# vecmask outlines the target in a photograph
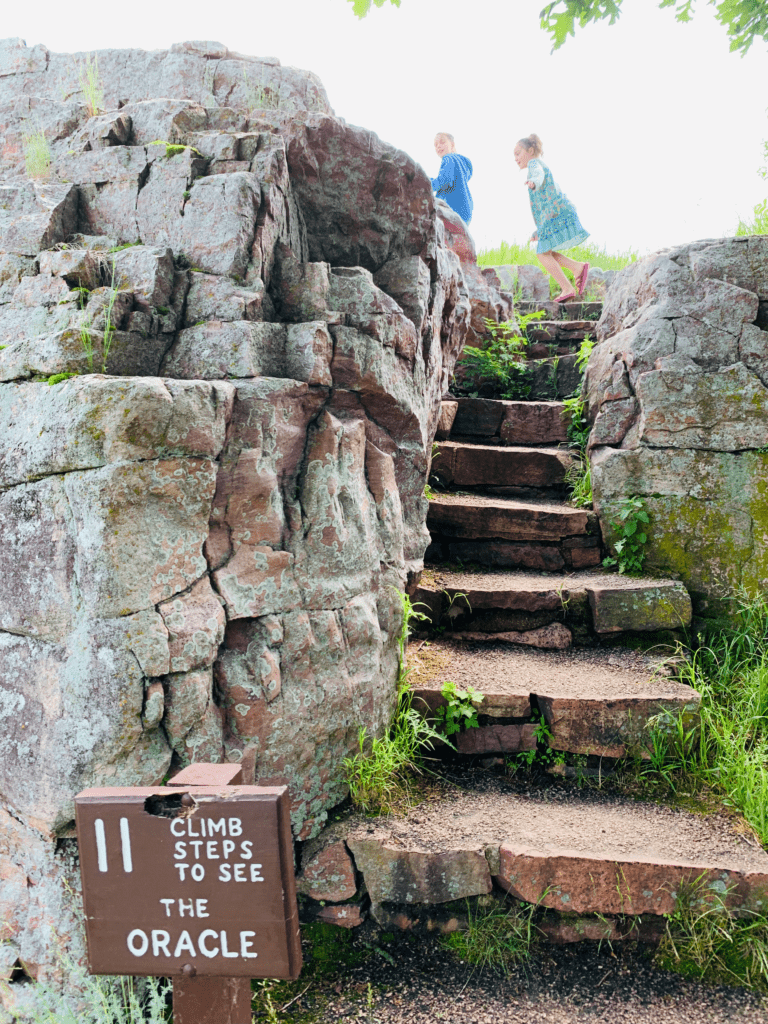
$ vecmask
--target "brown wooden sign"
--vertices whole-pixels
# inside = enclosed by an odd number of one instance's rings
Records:
[[[287,793],[285,787],[171,785],[165,787],[88,789],[75,798],[90,973],[96,974],[149,975],[190,979],[196,976],[239,978],[298,978],[302,964]]]

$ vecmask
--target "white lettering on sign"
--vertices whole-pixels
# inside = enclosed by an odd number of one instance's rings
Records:
[[[260,873],[262,865],[257,863],[253,863],[249,865],[240,863],[232,864],[225,863],[219,866],[219,871],[218,880],[224,882],[234,881],[239,882],[251,881],[252,882],[261,882],[266,881]],[[246,867],[250,869],[250,878],[246,877],[245,871]]]
[[[220,955],[226,958],[256,959],[259,954],[251,949],[256,935],[255,931],[245,930],[239,932],[239,952],[237,948],[237,938],[235,938],[235,948],[229,949],[229,939],[226,929],[219,932],[212,929],[203,929],[196,938],[187,930],[183,930],[174,943],[171,933],[162,929],[152,929],[149,934],[140,929],[133,929],[127,937],[127,948],[135,957],[139,958],[146,955],[151,945],[153,957],[165,956],[171,958],[179,958],[185,953],[193,958],[199,953],[208,959]],[[209,945],[209,940],[219,942],[218,946]]]
[[[238,844],[232,840],[226,839],[221,842],[217,840],[197,840],[185,841],[177,840],[174,845],[174,860],[186,860],[190,855],[188,848],[190,848],[195,860],[200,860],[204,857],[210,860],[228,860],[231,854],[239,847],[238,857],[244,860],[250,860],[252,856],[253,841],[243,840]],[[221,844],[221,854],[218,852]]]
[[[108,868],[106,844],[104,824],[103,819],[96,819],[94,824],[97,847],[98,865],[100,872],[107,872]]]
[[[207,838],[219,833],[223,836],[238,837],[242,835],[242,822],[240,818],[221,818],[216,821],[212,819],[188,817],[184,818],[179,817],[171,820],[170,825],[171,833],[176,837],[188,836],[194,838]],[[194,828],[199,825],[199,832]]]
[[[186,909],[191,917],[205,918],[210,916],[207,910],[208,898],[199,898],[194,901],[194,906],[192,900],[186,901],[179,899],[178,901],[174,898],[165,898],[158,901],[165,906],[167,917],[171,917],[171,907],[178,902],[179,906],[179,916],[183,917]]]
[[[99,872],[108,872],[108,862],[105,829],[103,819],[97,818],[94,823],[94,827],[97,847],[97,855]],[[123,817],[120,820],[120,831],[123,868],[125,873],[132,873],[133,869],[129,823],[127,818]]]
[[[133,869],[132,864],[132,860],[130,838],[128,818],[121,817],[120,822],[120,827],[122,851],[124,871],[127,873],[131,873]]]

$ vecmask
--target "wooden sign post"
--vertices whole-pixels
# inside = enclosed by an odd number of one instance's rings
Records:
[[[191,765],[163,787],[85,789],[75,799],[89,966],[91,974],[146,975],[173,978],[174,1024],[251,1024],[251,978],[298,978],[302,966],[287,788],[241,786],[238,765]]]

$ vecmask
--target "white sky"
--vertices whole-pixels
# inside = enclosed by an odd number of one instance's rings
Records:
[[[768,138],[768,47],[758,40],[745,58],[730,53],[725,29],[716,22],[712,7],[700,1],[692,23],[679,26],[671,9],[658,10],[654,0],[627,0],[617,25],[588,25],[554,54],[537,16],[545,0],[402,0],[399,10],[388,3],[359,22],[347,0],[236,0],[215,4],[207,0],[135,0],[77,12],[59,0],[40,0],[3,14],[2,33],[60,52],[132,47],[156,50],[185,39],[213,39],[239,52],[278,57],[282,63],[314,71],[322,81],[336,114],[410,153],[433,178],[440,166],[432,145],[435,131],[449,131],[475,168],[470,184],[475,206],[470,230],[479,248],[528,239],[532,229],[527,193],[511,154],[517,139],[534,130],[544,141],[544,157],[596,243],[613,251],[631,248],[644,252],[701,238],[733,234],[740,214],[746,218],[768,190],[756,171],[764,164],[762,142]]]

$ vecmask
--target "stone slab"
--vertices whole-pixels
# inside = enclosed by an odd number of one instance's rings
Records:
[[[527,718],[536,706],[543,714],[551,734],[549,745],[556,750],[618,758],[631,750],[648,757],[648,740],[645,730],[648,719],[659,714],[684,715],[688,726],[695,725],[700,698],[696,691],[672,678],[672,670],[659,659],[629,651],[578,649],[552,651],[502,644],[489,635],[482,643],[454,638],[431,642],[427,656],[414,655],[409,662],[417,706],[434,711],[444,703],[440,689],[449,679],[461,689],[471,686],[484,695],[477,711],[486,718],[505,719]]]
[[[378,840],[378,838],[349,837],[347,844],[354,856],[357,868],[363,873],[368,891],[373,903],[389,902],[402,903],[441,903],[490,892],[492,888],[491,876],[482,845],[476,842],[468,844],[463,848],[432,853],[424,850],[400,849]]]
[[[740,837],[727,817],[705,816],[617,797],[609,803],[601,795],[583,791],[536,796],[510,792],[503,778],[476,789],[446,789],[439,800],[415,807],[402,817],[361,822],[348,839],[374,903],[446,902],[453,893],[488,890],[482,862],[483,853],[495,883],[517,899],[576,914],[670,914],[681,882],[693,882],[700,874],[713,892],[721,893],[733,886],[728,902],[734,907],[763,905],[768,884],[768,853]]]
[[[683,584],[676,581],[645,582],[630,589],[611,589],[600,586],[587,585],[587,589],[595,629],[599,634],[625,631],[650,631],[666,629],[677,629],[690,625],[692,613],[691,599]]]
[[[563,403],[554,401],[510,401],[504,403],[504,413],[500,428],[501,443],[513,445],[529,444],[546,445],[568,441],[567,429],[562,417]]]
[[[527,487],[537,489],[564,489],[565,473],[574,460],[568,453],[554,449],[507,447],[500,447],[443,441],[439,447],[439,453],[433,457],[432,470],[445,486],[466,487],[500,487],[504,486]]]
[[[550,502],[520,501],[498,497],[486,498],[480,495],[445,495],[439,496],[430,502],[427,524],[431,532],[468,540],[483,538],[517,541],[559,541],[563,538],[584,535],[595,518],[593,513]]]

